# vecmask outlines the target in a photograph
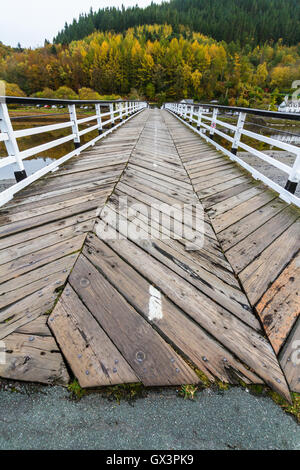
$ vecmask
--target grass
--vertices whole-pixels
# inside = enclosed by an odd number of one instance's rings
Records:
[[[72,383],[68,386],[68,390],[70,394],[70,399],[76,401],[80,401],[84,396],[92,394],[97,393],[111,401],[114,401],[120,404],[122,400],[126,401],[131,403],[140,398],[145,398],[147,394],[146,388],[140,383],[103,387],[99,389],[95,390],[87,390],[82,388],[75,378]]]
[[[78,401],[82,399],[86,394],[86,390],[82,389],[77,380],[76,379],[68,386],[68,390],[70,393],[70,398],[75,401]]]
[[[106,387],[101,390],[101,395],[107,398],[111,401],[116,401],[119,405],[122,400],[124,400],[130,403],[135,401],[140,398],[144,398],[148,395],[146,389],[141,382],[135,384],[128,384]]]
[[[273,390],[268,390],[267,395],[278,405],[287,413],[292,415],[297,421],[300,425],[300,394],[296,393],[292,393],[293,404],[289,403],[278,394],[277,393],[272,391]]]
[[[194,385],[182,385],[179,394],[181,396],[185,399],[183,400],[194,400],[195,397],[198,390],[198,387]]]

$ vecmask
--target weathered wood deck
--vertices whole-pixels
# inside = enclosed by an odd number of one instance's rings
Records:
[[[233,383],[240,379],[247,383],[266,383],[288,399],[290,390],[300,391],[300,370],[291,359],[294,341],[300,340],[299,298],[300,278],[300,211],[279,200],[276,194],[256,182],[236,165],[205,143],[166,111],[146,111],[137,116],[93,149],[72,160],[58,171],[30,186],[0,211],[0,339],[6,343],[7,363],[0,366],[0,376],[11,379],[66,384],[69,380],[68,366],[84,388],[140,381],[149,386],[195,383],[199,381],[195,368],[204,372],[210,379]],[[204,245],[178,235],[174,224],[171,239],[162,237],[169,229],[163,217],[154,217],[155,233],[148,239],[133,237],[138,226],[141,236],[149,231],[147,211],[154,204],[178,205],[175,221],[183,205],[203,204],[204,208]],[[122,239],[100,239],[97,235],[107,224],[107,213],[116,214],[133,229]],[[134,218],[118,203],[126,197],[129,208],[138,203],[144,206]],[[117,231],[123,236],[124,224],[120,223]]]

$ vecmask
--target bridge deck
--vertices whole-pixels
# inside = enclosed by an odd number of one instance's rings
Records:
[[[14,379],[66,383],[69,379],[63,356],[82,386],[91,387],[140,381],[149,386],[194,383],[198,381],[197,368],[210,378],[233,383],[239,378],[248,383],[266,383],[288,398],[290,389],[299,391],[299,374],[291,359],[293,343],[300,335],[299,312],[299,212],[278,199],[275,194],[253,180],[234,164],[208,145],[167,112],[144,111],[92,150],[75,159],[55,173],[34,184],[0,212],[0,338],[5,342],[8,353],[6,365],[0,365],[0,376]],[[152,212],[151,237],[147,239],[150,208],[159,203],[161,211],[168,211],[162,204],[178,206],[173,215],[174,220],[180,220],[180,208],[188,204],[194,210],[197,203],[207,211],[197,217],[203,218],[204,244],[201,231],[191,242],[189,222],[183,237],[174,223],[171,237],[161,237],[169,232],[168,220]],[[105,239],[98,237],[118,214],[119,224]],[[126,210],[126,205],[132,209],[139,205],[137,214]]]

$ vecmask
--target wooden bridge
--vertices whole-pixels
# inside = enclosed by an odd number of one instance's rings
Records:
[[[184,125],[169,111],[145,109],[92,148],[69,160],[54,173],[50,173],[19,192],[0,210],[0,338],[4,346],[6,360],[0,366],[0,377],[34,382],[67,384],[72,373],[83,387],[140,382],[147,386],[162,386],[199,383],[199,369],[210,379],[231,383],[266,384],[289,400],[291,391],[300,392],[299,346],[300,342],[300,209],[261,182],[254,180],[250,174]],[[172,220],[180,221],[180,208],[190,207],[194,217],[200,217],[204,231],[188,236],[192,229],[187,222],[184,234],[177,233],[178,225],[168,226],[165,218],[154,214],[149,228],[149,212],[153,206],[162,208],[173,207]],[[109,227],[109,215],[119,219],[116,227]],[[100,237],[106,230],[113,230],[116,236]],[[205,209],[195,215],[195,206]]]

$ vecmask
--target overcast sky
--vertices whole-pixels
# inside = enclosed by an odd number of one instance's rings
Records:
[[[94,10],[104,7],[125,5],[125,7],[129,6],[133,6],[137,4],[141,7],[151,4],[151,0],[87,0],[0,0],[0,41],[7,45],[15,46],[20,42],[23,47],[35,47],[43,45],[45,37],[51,41],[56,34],[63,28],[66,21],[69,23],[81,13],[88,12],[91,6]],[[155,3],[161,3],[161,0],[155,0]]]

